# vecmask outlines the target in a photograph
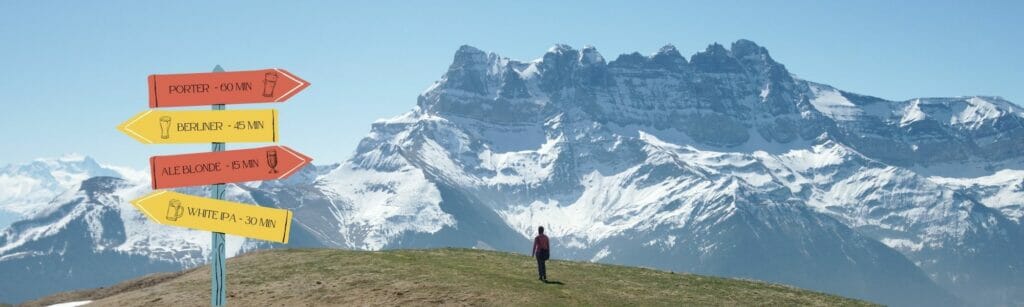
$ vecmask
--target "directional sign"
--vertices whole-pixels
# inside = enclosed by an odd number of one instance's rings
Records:
[[[282,69],[265,69],[263,70],[203,73],[151,75],[148,77],[149,87],[149,104],[150,108],[165,107],[196,106],[200,105],[275,102],[282,102],[309,86],[309,83]]]
[[[208,110],[186,111],[174,111],[152,110],[141,113],[117,127],[119,130],[143,143],[150,144],[231,142],[277,142],[277,111],[272,109],[259,109],[257,110],[226,110],[220,111]]]
[[[271,146],[259,148],[203,153],[161,156],[150,157],[152,188],[157,189],[190,186],[263,180],[276,180],[286,178],[302,167],[310,163],[312,159],[285,146]]]
[[[168,191],[158,191],[130,202],[150,218],[161,224],[237,235],[252,238],[282,243],[288,243],[291,224],[292,213],[288,210],[250,205],[215,199],[194,196]]]

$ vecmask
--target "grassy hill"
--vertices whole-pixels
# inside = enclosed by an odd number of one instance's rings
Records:
[[[536,279],[535,263],[531,257],[509,253],[462,249],[402,250],[376,252],[349,251],[328,249],[289,249],[255,252],[228,260],[228,303],[235,306],[366,305],[638,305],[815,305],[819,306],[866,305],[870,303],[769,283],[674,273],[641,268],[568,261],[548,261],[549,284]],[[182,272],[152,275],[106,288],[57,294],[28,304],[41,305],[66,301],[89,300],[104,306],[150,306],[159,305],[188,306],[209,304],[209,266]]]

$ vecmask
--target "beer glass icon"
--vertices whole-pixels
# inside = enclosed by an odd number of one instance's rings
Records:
[[[181,204],[180,200],[176,199],[171,199],[168,204],[167,214],[166,218],[170,221],[177,221],[183,214],[184,208]]]
[[[158,120],[160,121],[161,133],[161,139],[167,139],[171,136],[169,135],[171,124],[171,117],[169,116],[163,116]]]
[[[263,93],[263,97],[273,97],[273,94],[278,76],[276,72],[267,72],[265,75]]]
[[[271,169],[269,173],[273,174],[278,172],[276,169],[277,164],[278,166],[277,154],[276,150],[269,150],[266,152],[267,162]]]

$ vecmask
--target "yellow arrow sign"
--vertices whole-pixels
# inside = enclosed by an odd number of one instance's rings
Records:
[[[194,196],[168,191],[157,191],[141,198],[131,201],[134,206],[155,221],[161,224],[232,234],[252,238],[281,243],[287,243],[289,238],[292,214],[289,210],[264,207]]]
[[[217,110],[175,111],[153,110],[143,112],[118,126],[119,130],[143,143],[150,144],[230,142],[277,142],[277,111],[272,109],[258,109],[256,110]]]

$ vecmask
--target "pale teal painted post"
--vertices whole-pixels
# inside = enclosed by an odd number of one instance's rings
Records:
[[[225,250],[225,237],[224,233],[212,232],[210,264],[211,272],[211,306],[226,306],[226,280],[225,263],[226,259]],[[224,199],[225,195],[225,183],[211,185],[211,190],[212,198],[217,199]],[[225,151],[225,143],[221,142],[214,142],[212,145],[212,152]],[[211,110],[225,110],[225,104],[214,104]],[[213,72],[222,72],[224,71],[218,64],[213,70]]]

